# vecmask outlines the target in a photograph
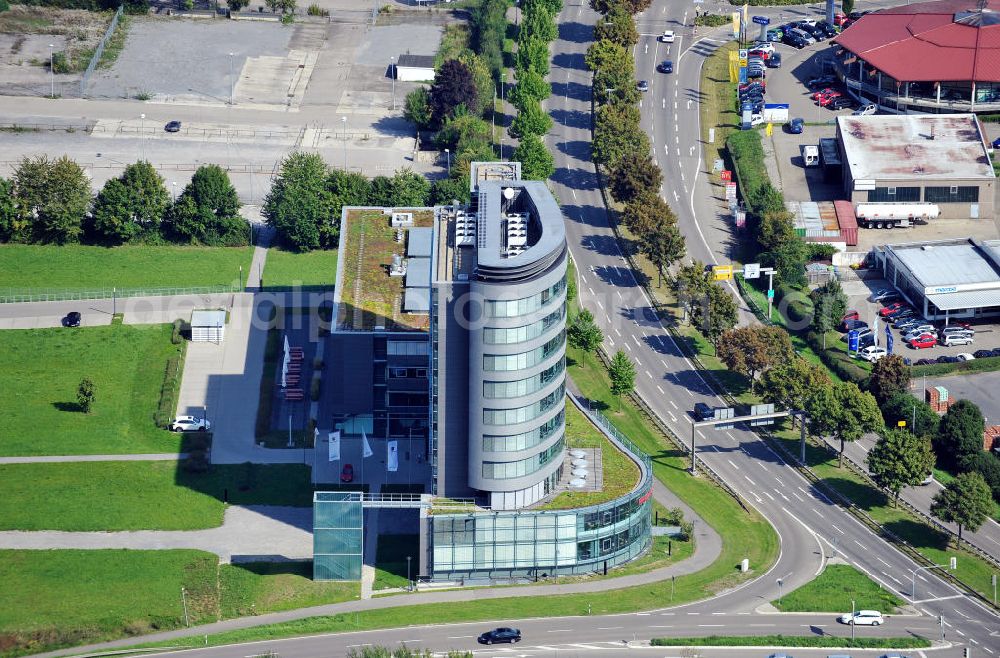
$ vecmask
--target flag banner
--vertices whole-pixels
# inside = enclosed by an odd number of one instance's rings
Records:
[[[389,441],[387,444],[387,471],[392,472],[396,472],[398,469],[398,456],[397,441]]]
[[[290,350],[287,333],[284,338],[284,349],[282,365],[282,375],[281,384],[282,388],[286,388],[287,374],[290,361]]]
[[[340,460],[340,431],[329,432],[329,455],[328,460],[332,462]]]
[[[373,452],[368,441],[366,434],[364,430],[362,430],[362,454],[363,458],[367,458],[372,456]]]

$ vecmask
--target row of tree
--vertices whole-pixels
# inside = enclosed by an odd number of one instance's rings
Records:
[[[225,170],[216,165],[200,166],[181,194],[172,202],[163,180],[150,163],[142,161],[126,166],[121,176],[108,181],[96,196],[92,194],[89,177],[80,165],[66,156],[56,159],[40,156],[22,159],[9,181],[0,179],[0,242],[67,244],[81,242],[110,245],[171,242],[185,244],[240,246],[250,243],[249,225],[239,214],[240,202]]]
[[[329,167],[318,154],[295,152],[285,158],[261,210],[268,224],[274,227],[280,242],[288,248],[300,251],[337,248],[339,240],[341,210],[345,206],[417,207],[446,202],[439,197],[446,191],[431,184],[426,178],[407,169],[398,170],[393,176],[378,176],[370,180],[363,175]]]

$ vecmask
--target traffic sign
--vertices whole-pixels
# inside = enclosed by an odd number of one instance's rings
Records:
[[[767,297],[770,301],[771,300],[774,298],[774,291],[773,289],[769,289],[767,292]]]
[[[735,201],[737,197],[737,184],[734,182],[726,182],[726,198],[731,201]]]
[[[757,279],[760,275],[760,263],[751,263],[749,264],[745,264],[743,268],[743,278],[746,280]]]
[[[712,269],[716,281],[729,280],[733,280],[733,269],[732,265],[715,265]]]
[[[752,22],[759,25],[766,25],[770,24],[770,19],[765,16],[756,15],[752,17]]]
[[[902,428],[906,426],[906,421],[904,420],[900,420],[897,422],[897,426]]]
[[[731,181],[732,177],[732,172],[729,170],[722,170],[720,173],[720,177],[722,181]]]

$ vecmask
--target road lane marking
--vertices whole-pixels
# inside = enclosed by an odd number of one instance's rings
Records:
[[[650,371],[646,370],[645,372],[649,378],[653,379],[653,377]]]
[[[837,526],[836,525],[831,523],[830,525],[841,534],[845,534],[843,530],[842,530]]]
[[[674,408],[675,409],[679,410],[678,406],[676,404],[672,399],[668,399],[668,401]]]
[[[752,486],[756,486],[755,482],[750,478],[748,476],[744,475],[744,477]]]
[[[825,516],[820,512],[814,508],[809,508],[822,518],[825,518]]]
[[[865,545],[860,542],[856,540],[854,540],[854,544],[855,543],[865,551],[868,551],[868,549]]]
[[[598,627],[597,631],[598,630],[614,630],[624,628],[623,626],[618,626],[616,627]]]
[[[665,393],[662,388],[658,385],[656,385],[657,390],[662,394],[666,394]]]
[[[761,493],[762,493],[766,496],[772,501],[775,501],[775,498],[768,493],[767,491],[762,490]]]
[[[790,492],[795,498],[801,502],[805,502],[804,499],[794,492]]]
[[[727,460],[731,465],[734,469],[739,470],[739,467],[731,460],[727,459]]]

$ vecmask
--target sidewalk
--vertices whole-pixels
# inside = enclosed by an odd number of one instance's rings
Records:
[[[125,454],[103,455],[78,455],[56,456],[34,456],[0,457],[0,464],[50,463],[88,462],[123,461],[179,461],[184,459],[189,455],[185,453],[154,453],[152,454]]]

